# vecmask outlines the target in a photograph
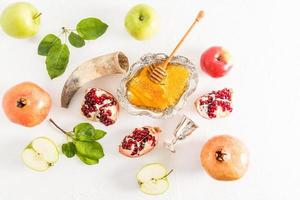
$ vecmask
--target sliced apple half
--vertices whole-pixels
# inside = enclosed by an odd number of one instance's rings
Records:
[[[58,161],[59,155],[58,149],[56,145],[53,141],[48,138],[44,137],[39,137],[35,139],[23,150],[22,155],[22,159],[26,166],[36,171],[45,171],[52,166]]]
[[[173,170],[169,171],[162,165],[158,163],[153,163],[151,164],[146,165],[138,172],[137,176],[137,180],[141,190],[143,192],[150,195],[158,195],[163,193],[168,190],[169,187],[168,176]]]

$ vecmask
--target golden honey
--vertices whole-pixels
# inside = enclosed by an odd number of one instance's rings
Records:
[[[161,84],[153,83],[149,78],[149,71],[148,73],[149,66],[142,68],[127,84],[127,94],[129,102],[134,105],[138,107],[150,109],[156,111],[163,111],[170,107],[175,105],[179,100],[186,89],[189,79],[190,74],[188,69],[181,65],[169,64],[167,67],[167,75]]]

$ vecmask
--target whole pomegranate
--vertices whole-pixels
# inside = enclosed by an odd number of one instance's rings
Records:
[[[236,180],[242,177],[246,172],[248,167],[249,159],[249,155],[247,149],[241,141],[231,136],[227,135],[220,135],[212,138],[207,141],[203,148],[200,156],[202,165],[205,170],[209,175],[215,179],[220,180],[227,181]]]
[[[151,151],[156,145],[158,141],[158,136],[161,131],[160,128],[156,127],[144,126],[146,127],[137,128],[129,135],[125,136],[121,143],[121,145],[119,145],[119,152],[124,155],[128,157],[139,157]]]
[[[30,82],[23,82],[14,86],[7,91],[4,95],[2,105],[4,111],[6,115],[12,122],[28,127],[32,127],[42,122],[47,116],[50,110],[51,106],[51,99],[48,93],[44,90],[34,83]]]
[[[200,98],[196,99],[195,104],[196,109],[201,116],[207,119],[219,118],[228,116],[232,111],[233,110],[232,105],[232,89],[224,88],[224,89],[216,91],[212,91],[199,97]]]
[[[95,121],[99,121],[105,125],[108,126],[114,124],[118,117],[119,109],[119,104],[117,100],[113,95],[106,91],[101,89],[94,88],[90,88],[86,90],[86,94],[85,94],[81,109],[82,114],[90,120]]]

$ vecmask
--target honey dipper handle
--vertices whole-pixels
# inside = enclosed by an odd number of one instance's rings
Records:
[[[163,69],[167,69],[166,68],[168,64],[171,60],[178,49],[184,41],[188,35],[197,23],[198,22],[204,17],[204,12],[202,9],[198,14],[193,23],[189,28],[182,38],[181,39],[175,48],[163,64],[162,67]]]

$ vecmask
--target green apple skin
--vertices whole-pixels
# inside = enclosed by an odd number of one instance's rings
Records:
[[[1,15],[0,19],[0,23],[2,28],[4,32],[13,37],[18,38],[28,38],[33,36],[38,32],[40,24],[40,13],[32,4],[24,2],[18,2],[13,4],[12,4],[5,8]]]
[[[139,4],[130,9],[125,19],[125,25],[126,29],[129,33],[133,37],[138,40],[145,40],[150,38],[156,34],[159,31],[160,27],[160,20],[159,16],[155,10],[153,8],[146,4]]]

